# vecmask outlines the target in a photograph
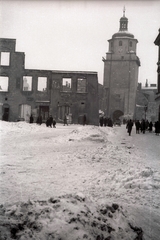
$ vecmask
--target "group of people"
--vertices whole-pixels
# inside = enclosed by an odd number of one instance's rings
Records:
[[[136,134],[139,134],[140,132],[144,134],[145,134],[146,131],[152,132],[153,131],[153,127],[155,127],[155,134],[158,135],[160,134],[160,121],[156,121],[154,125],[152,121],[149,122],[147,119],[146,122],[143,118],[142,121],[136,120],[134,123],[134,120],[133,122],[130,118],[130,121],[129,119],[126,126],[127,130],[127,131],[129,134],[130,137],[132,130],[132,128],[134,124],[135,123],[136,130]]]
[[[46,121],[46,127],[51,127],[51,129],[53,125],[53,128],[56,128],[56,121],[52,116],[51,114]]]
[[[106,126],[111,127],[113,127],[113,122],[111,118],[108,118],[104,116],[101,116],[99,119],[99,123],[101,127],[105,126],[106,128]]]

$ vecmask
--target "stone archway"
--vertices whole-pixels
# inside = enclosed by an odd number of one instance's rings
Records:
[[[120,118],[120,117],[124,115],[125,114],[121,111],[119,110],[117,110],[113,112],[113,121],[115,121],[115,120]]]

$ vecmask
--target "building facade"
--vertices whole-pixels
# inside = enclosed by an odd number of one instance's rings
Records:
[[[25,69],[25,54],[22,52],[15,52],[16,43],[16,39],[4,39],[0,39],[0,119],[8,121],[17,121],[18,118],[23,118],[28,122],[31,114],[32,114],[35,121],[40,114],[42,117],[44,123],[50,114],[59,122],[63,122],[64,116],[67,115],[70,123],[82,123],[83,116],[86,115],[88,124],[98,125],[99,117],[98,113],[99,109],[98,102],[98,81],[97,72],[81,71],[62,71]]]
[[[104,66],[104,75],[103,84],[106,89],[107,94],[106,111],[106,116],[110,117],[114,120],[122,116],[125,118],[134,118],[135,113],[136,95],[137,88],[138,82],[138,72],[140,64],[140,61],[136,54],[136,49],[138,41],[134,37],[134,35],[128,32],[128,20],[125,16],[125,9],[123,15],[120,19],[120,27],[118,32],[114,34],[110,40],[108,40],[109,44],[109,50],[106,54],[106,58],[103,58]]]
[[[143,119],[150,121],[148,122],[152,121],[154,123],[157,119],[157,111],[155,99],[157,91],[157,87],[156,84],[150,84],[149,86],[146,79],[146,83],[143,87],[141,83],[138,83],[136,99],[136,104],[135,119],[140,121]]]
[[[155,100],[156,100],[157,108],[157,112],[159,122],[160,120],[160,30],[159,28],[159,33],[157,37],[154,42],[155,45],[158,46],[158,58],[157,67],[158,65],[157,70],[157,82],[158,90]]]

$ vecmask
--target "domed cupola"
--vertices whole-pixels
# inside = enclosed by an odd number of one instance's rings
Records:
[[[128,20],[125,16],[125,9],[124,7],[123,13],[123,17],[120,18],[120,23],[119,32],[118,32],[114,34],[113,34],[112,38],[116,38],[120,37],[121,39],[121,37],[134,38],[134,35],[128,32]]]

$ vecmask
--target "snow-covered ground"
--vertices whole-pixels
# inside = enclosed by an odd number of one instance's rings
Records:
[[[0,239],[62,239],[66,240],[85,239],[142,239],[142,233],[140,228],[142,228],[144,233],[144,239],[149,240],[158,240],[160,235],[160,140],[160,136],[156,136],[154,133],[136,134],[134,127],[131,136],[128,136],[125,126],[109,128],[109,127],[86,126],[74,125],[64,126],[58,123],[56,128],[46,128],[45,124],[39,125],[22,122],[17,123],[0,121],[0,205]]]

